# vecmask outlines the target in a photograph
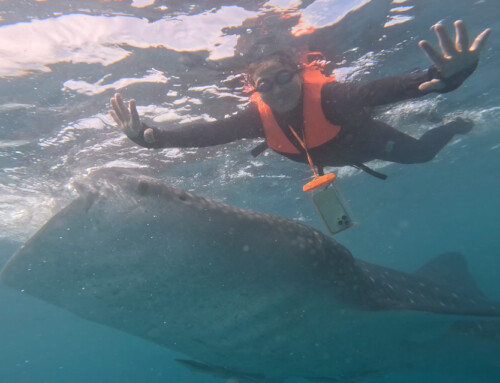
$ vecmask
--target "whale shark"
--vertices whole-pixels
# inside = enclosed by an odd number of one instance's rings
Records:
[[[74,184],[75,198],[52,218],[10,258],[0,274],[1,281],[8,286],[71,312],[82,318],[141,338],[185,355],[179,362],[191,370],[239,382],[282,382],[292,378],[308,379],[313,382],[359,382],[398,372],[431,371],[480,379],[489,382],[497,381],[500,370],[500,305],[484,296],[469,274],[464,256],[453,252],[440,255],[413,273],[402,272],[355,259],[348,249],[321,232],[298,222],[273,215],[237,208],[207,199],[130,170],[108,168],[98,170]]]

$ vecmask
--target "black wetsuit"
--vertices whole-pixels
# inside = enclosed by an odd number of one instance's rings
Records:
[[[321,92],[322,98],[322,108],[325,116],[332,124],[342,126],[339,134],[327,143],[309,150],[313,163],[319,167],[352,165],[361,167],[363,162],[378,159],[401,163],[416,163],[430,161],[457,133],[466,133],[472,126],[472,122],[453,122],[433,129],[425,133],[420,139],[416,139],[401,132],[386,124],[371,117],[370,108],[423,96],[427,94],[418,90],[419,85],[435,77],[435,70],[431,69],[381,79],[365,83],[349,83],[331,82],[324,85]],[[262,122],[256,105],[250,103],[246,109],[226,119],[210,122],[187,124],[176,130],[163,130],[154,127],[155,144],[148,144],[142,138],[142,134],[134,141],[142,146],[153,148],[176,147],[204,147],[222,144],[246,138],[254,138],[265,137]],[[283,114],[273,112],[276,120],[284,132],[299,150],[300,154],[279,153],[293,160],[307,163],[306,155],[287,127],[289,124],[301,137],[303,128],[302,102],[293,110]],[[456,89],[475,68],[471,69],[448,85],[441,93]]]

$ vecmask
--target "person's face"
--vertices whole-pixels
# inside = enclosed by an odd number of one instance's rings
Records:
[[[286,112],[290,111],[296,107],[300,101],[302,89],[302,80],[297,70],[293,70],[276,61],[269,61],[261,64],[254,74],[252,78],[256,91],[259,92],[261,99],[270,107],[278,112]]]

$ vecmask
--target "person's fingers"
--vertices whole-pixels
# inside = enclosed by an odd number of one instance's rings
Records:
[[[454,22],[455,32],[455,47],[458,52],[467,52],[469,49],[469,39],[467,30],[463,22],[464,21],[458,20]]]
[[[135,127],[140,127],[140,119],[136,106],[135,100],[131,99],[133,100],[130,100],[129,105],[130,114],[132,119],[132,126]]]
[[[423,92],[432,91],[443,89],[445,85],[442,81],[437,79],[433,79],[433,80],[426,82],[423,83],[419,85],[418,89]]]
[[[485,44],[487,39],[491,32],[491,29],[487,28],[477,36],[473,42],[472,46],[470,47],[469,51],[474,52],[480,52],[483,48]]]
[[[125,123],[129,121],[130,119],[130,115],[126,106],[121,97],[119,93],[116,93],[114,98],[110,100],[113,107],[117,116]]]
[[[431,44],[424,40],[423,40],[419,42],[419,46],[424,50],[425,54],[429,57],[430,61],[436,65],[438,67],[440,67],[444,65],[444,59],[441,54],[434,49]]]
[[[445,56],[453,57],[455,53],[456,53],[455,48],[451,39],[449,35],[443,25],[437,23],[434,27],[435,32],[437,36],[439,44],[440,47]]]
[[[115,114],[120,120],[122,124],[126,123],[127,119],[125,114],[124,114],[122,109],[117,99],[118,94],[116,94],[115,97],[111,98],[110,102]]]
[[[109,113],[113,119],[120,128],[122,128],[122,121],[119,119],[114,110],[110,110]]]
[[[146,142],[151,144],[155,142],[154,132],[153,129],[149,128],[144,131],[144,139]]]
[[[114,97],[113,96],[110,100],[110,104],[115,117],[112,118],[118,118],[118,116],[116,112],[116,108],[117,109]],[[117,123],[119,122],[115,120]]]
[[[128,121],[130,120],[130,114],[127,107],[124,102],[120,95],[121,94],[116,93],[115,98],[117,106],[119,106],[120,110],[120,114],[123,120]]]

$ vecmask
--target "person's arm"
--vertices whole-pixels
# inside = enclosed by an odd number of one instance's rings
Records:
[[[419,44],[433,64],[428,70],[409,73],[397,76],[388,77],[363,84],[350,83],[346,84],[332,83],[325,85],[324,94],[326,98],[342,105],[375,106],[388,104],[422,96],[432,92],[444,93],[449,92],[459,87],[474,71],[478,65],[479,55],[491,31],[487,29],[477,36],[470,48],[467,31],[462,21],[455,21],[455,28],[456,40],[454,45],[443,26],[439,24],[434,26],[441,50],[441,54],[437,51],[426,41],[420,41]]]
[[[252,138],[263,137],[263,132],[260,117],[255,107],[251,104],[244,110],[228,118],[211,122],[200,122],[188,124],[183,124],[177,129],[167,129],[149,126],[141,122],[135,105],[135,100],[130,100],[128,109],[118,93],[111,100],[112,109],[110,114],[118,125],[130,139],[139,145],[149,148],[188,147],[203,147],[219,145],[245,138]]]
[[[333,82],[325,84],[322,90],[323,99],[329,104],[335,105],[339,108],[348,107],[369,107],[389,104],[413,98],[420,97],[430,92],[424,92],[418,89],[422,83],[432,80],[432,76],[429,71],[420,71],[394,76],[387,77],[364,83],[347,83]]]

